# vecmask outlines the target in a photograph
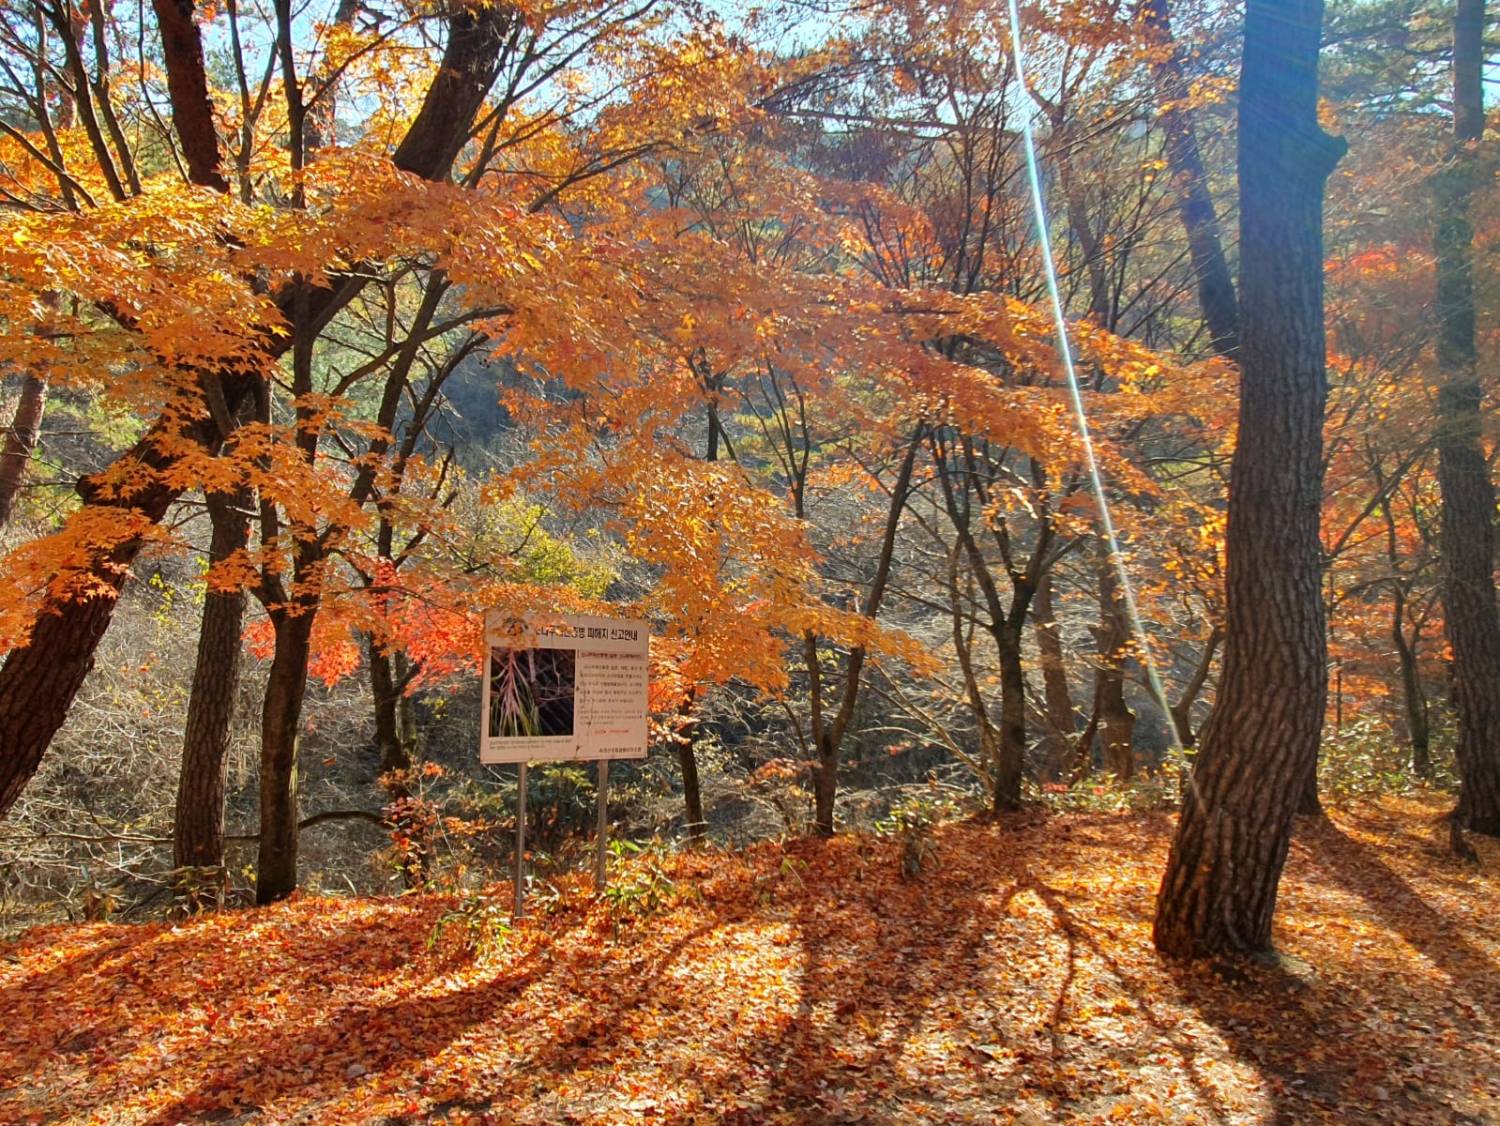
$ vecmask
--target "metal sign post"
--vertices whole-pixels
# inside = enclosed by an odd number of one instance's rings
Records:
[[[600,759],[597,764],[597,821],[595,883],[596,893],[603,894],[607,885],[607,849],[608,845],[607,794],[609,767],[609,759]]]
[[[524,862],[526,809],[527,803],[527,764],[522,762],[518,764],[518,786],[516,824],[516,836],[514,866],[514,896],[513,919],[518,920],[522,918],[524,913],[524,890],[525,868]]]

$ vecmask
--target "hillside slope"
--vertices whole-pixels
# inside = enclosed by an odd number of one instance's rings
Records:
[[[624,895],[615,913],[571,887],[488,957],[463,954],[454,927],[429,951],[435,921],[455,903],[437,895],[378,900],[308,898],[171,925],[44,927],[0,952],[0,1122],[359,1122],[378,1121],[835,1123],[1117,1121],[1488,1121],[1500,1114],[1500,910],[1491,849],[1484,869],[1463,868],[1439,852],[1435,804],[1386,802],[1300,830],[1284,885],[1278,943],[1289,957],[1280,969],[1188,970],[1160,964],[1149,946],[1151,908],[1170,823],[1165,817],[1078,816],[942,828],[927,873],[903,881],[894,842],[851,837],[669,859],[672,887],[628,866],[616,884],[667,894],[655,913],[633,913],[648,897]]]

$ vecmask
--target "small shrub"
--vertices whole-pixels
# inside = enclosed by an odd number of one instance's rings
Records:
[[[95,880],[91,879],[81,892],[81,917],[83,921],[92,923],[109,921],[111,915],[119,906],[119,896],[112,890],[100,886]]]
[[[1101,813],[1142,812],[1174,807],[1180,799],[1179,772],[1175,769],[1139,774],[1123,784],[1108,775],[1086,777],[1072,784],[1050,783],[1042,785],[1037,792],[1041,801],[1056,812],[1084,812]]]
[[[649,918],[677,897],[678,888],[665,869],[666,850],[660,842],[654,841],[645,846],[626,840],[614,840],[609,846],[614,868],[625,870],[614,873],[602,895],[609,908],[614,933],[617,938],[623,922]],[[623,863],[628,856],[633,861],[628,866]]]
[[[763,906],[768,906],[774,901],[777,891],[782,888],[794,886],[799,889],[805,885],[802,874],[808,867],[807,861],[783,852],[782,858],[774,871],[758,873],[753,880],[753,886],[759,903]]]
[[[504,949],[511,930],[510,912],[512,905],[511,896],[487,889],[466,895],[455,908],[438,917],[428,938],[427,947],[432,950],[438,947],[446,935],[453,935],[459,950],[475,959],[483,960]]]
[[[1407,794],[1426,789],[1452,790],[1457,783],[1451,750],[1452,732],[1445,724],[1447,717],[1435,709],[1431,743],[1432,774],[1424,780],[1411,770],[1409,747],[1404,739],[1377,716],[1359,716],[1335,730],[1330,727],[1325,733],[1319,761],[1319,786],[1321,794],[1334,799]]]
[[[898,838],[901,845],[901,874],[904,879],[916,879],[937,856],[933,833],[939,823],[955,815],[958,810],[950,800],[920,794],[902,800],[892,807],[887,818],[875,823],[877,832]]]
[[[173,869],[170,876],[179,908],[190,915],[213,909],[227,901],[231,891],[230,873],[223,865],[217,866],[184,866]]]

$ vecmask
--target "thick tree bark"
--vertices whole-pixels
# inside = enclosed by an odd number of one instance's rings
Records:
[[[141,548],[141,537],[127,534],[117,543],[100,549],[87,570],[97,593],[51,603],[38,615],[26,644],[11,651],[0,670],[0,817],[8,811],[34,773],[93,662],[96,649],[108,625],[129,566]],[[86,508],[118,511],[127,530],[134,522],[158,523],[180,490],[163,482],[159,472],[168,462],[148,436],[115,466],[142,471],[147,479],[138,489],[122,495],[118,488],[110,487],[111,472],[81,480],[77,489]],[[206,419],[187,428],[206,445],[209,441],[206,431],[218,432]]]
[[[1207,177],[1189,107],[1191,92],[1185,73],[1183,53],[1173,37],[1168,0],[1142,0],[1140,12],[1158,54],[1153,68],[1165,137],[1165,154],[1178,196],[1178,210],[1187,238],[1197,286],[1200,310],[1209,331],[1210,345],[1216,354],[1235,359],[1239,348],[1240,318],[1234,287],[1222,244],[1218,218],[1208,187]]]
[[[89,597],[49,600],[39,611],[27,644],[11,651],[0,668],[0,817],[4,816],[34,774],[94,660],[94,654],[110,620],[124,579],[143,542],[139,534],[125,534],[119,543],[100,551],[88,569],[93,591]],[[393,161],[399,169],[429,179],[445,179],[497,72],[503,36],[514,18],[509,9],[494,5],[457,12],[448,19],[449,34],[441,67]],[[209,385],[220,384],[230,414],[256,391],[259,380],[254,374],[206,372],[204,416],[180,427],[175,420],[160,422],[102,473],[80,482],[78,491],[85,510],[115,509],[127,525],[158,524],[184,489],[170,474],[179,458],[166,450],[184,445],[216,449],[224,435],[208,413]],[[169,79],[174,124],[185,147],[195,149],[189,167],[218,169],[218,147],[211,131],[182,131],[183,121],[196,119],[192,83],[175,84]],[[334,289],[318,291],[307,305],[315,327],[321,326],[357,295],[364,282],[361,274]],[[283,355],[295,333],[265,339],[263,346],[268,361]],[[203,68],[201,56],[184,64]]]
[[[1324,812],[1319,793],[1318,782],[1318,758],[1316,754],[1311,761],[1305,765],[1300,795],[1296,812],[1301,816],[1312,817],[1322,817]]]
[[[26,469],[37,444],[46,398],[46,378],[34,372],[27,372],[22,378],[17,406],[0,451],[0,526],[7,524],[12,516],[17,495],[24,480]]]
[[[445,179],[470,136],[472,125],[499,72],[504,42],[522,17],[516,8],[502,2],[456,8],[447,19],[447,39],[444,55],[417,114],[391,159],[396,167],[429,179]]]
[[[1458,722],[1456,753],[1461,782],[1454,827],[1500,836],[1500,619],[1494,579],[1494,491],[1482,443],[1482,390],[1477,369],[1471,205],[1478,172],[1475,150],[1484,133],[1482,41],[1485,21],[1483,0],[1458,0],[1454,30],[1454,145],[1448,163],[1437,176],[1437,224],[1436,237],[1439,389],[1437,407],[1445,618],[1452,655],[1452,691]]]
[[[239,681],[245,593],[239,588],[228,591],[207,590],[184,728],[184,744],[174,818],[173,863],[178,870],[197,869],[191,876],[184,870],[181,888],[195,906],[218,905],[224,856],[224,816],[226,760]],[[207,501],[212,526],[209,556],[211,566],[225,560],[248,544],[248,491],[237,495],[209,494]]]
[[[1056,779],[1066,773],[1078,719],[1071,696],[1062,643],[1055,612],[1052,575],[1044,574],[1038,584],[1032,607],[1033,631],[1037,646],[1042,675],[1047,731],[1041,742],[1043,772],[1048,778]]]
[[[271,615],[276,639],[262,710],[260,777],[260,830],[255,901],[263,905],[290,895],[297,883],[298,826],[297,807],[297,758],[301,725],[301,711],[307,683],[311,632],[316,613],[312,608],[299,608],[301,612],[277,611]]]
[[[1321,591],[1322,429],[1326,399],[1322,234],[1323,184],[1345,148],[1317,125],[1318,66],[1322,0],[1248,0],[1239,108],[1241,382],[1238,442],[1232,466],[1227,530],[1226,649],[1218,699],[1199,751],[1157,901],[1154,937],[1159,951],[1174,957],[1197,957],[1268,951],[1276,895],[1297,805],[1317,754],[1327,695],[1325,627]]]

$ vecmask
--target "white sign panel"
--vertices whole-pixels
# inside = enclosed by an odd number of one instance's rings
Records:
[[[486,661],[482,698],[481,762],[490,764],[556,760],[642,758],[647,750],[648,625],[642,620],[573,615],[530,615],[518,619],[491,610],[485,618]]]

